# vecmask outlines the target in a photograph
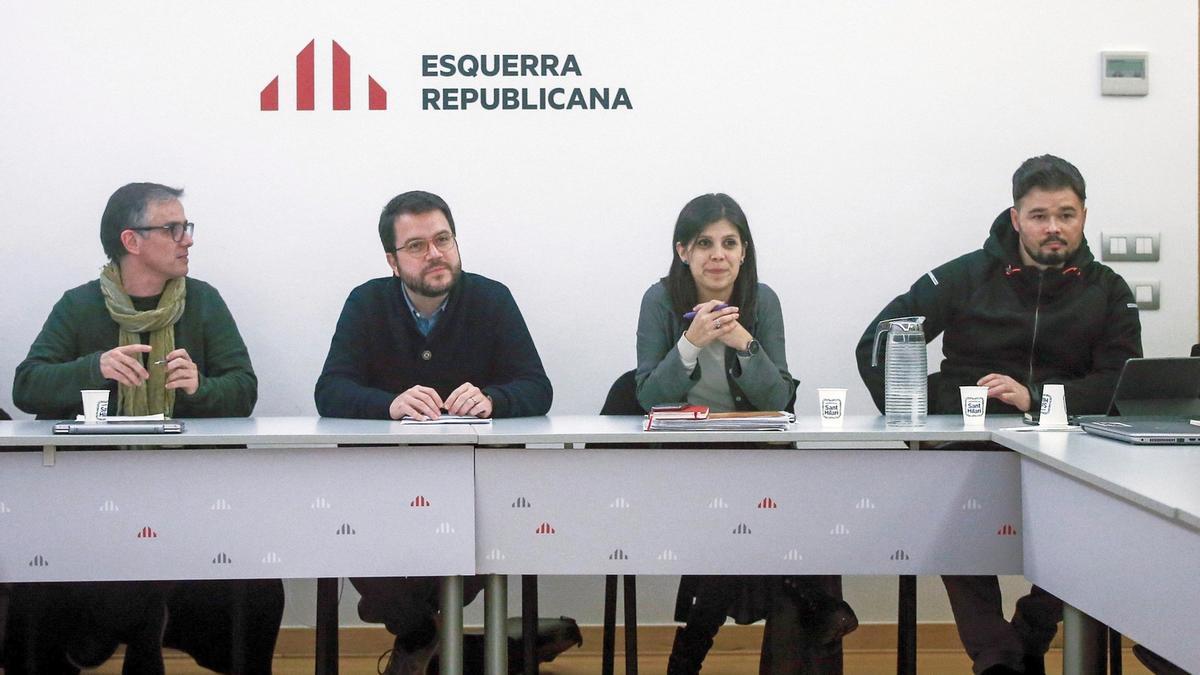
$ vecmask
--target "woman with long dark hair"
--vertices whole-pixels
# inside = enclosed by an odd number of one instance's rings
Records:
[[[728,194],[706,194],[689,201],[678,216],[672,241],[672,261],[667,275],[645,292],[641,305],[637,335],[637,397],[644,410],[658,403],[685,401],[719,411],[788,409],[794,405],[795,384],[786,364],[784,328],[779,298],[771,288],[758,282],[755,247],[744,211]],[[840,598],[840,577],[686,576],[681,582],[675,617],[686,624],[677,631],[668,666],[669,675],[697,674],[716,634],[728,615],[741,624],[767,619],[759,672],[777,675],[804,672],[841,673],[840,638],[858,625],[852,611]]]

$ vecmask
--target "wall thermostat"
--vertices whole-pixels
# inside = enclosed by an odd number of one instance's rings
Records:
[[[1109,52],[1101,52],[1102,68],[1101,95],[1130,96],[1144,96],[1148,94],[1148,52]]]

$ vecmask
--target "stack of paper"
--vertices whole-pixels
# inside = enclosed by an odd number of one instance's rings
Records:
[[[794,416],[784,411],[751,411],[743,412],[711,413],[704,419],[663,419],[659,417],[646,417],[645,431],[785,431],[794,420]]]
[[[419,420],[409,417],[405,417],[400,420],[400,424],[405,425],[424,425],[467,424],[492,424],[491,418],[479,418],[474,416],[464,415],[442,415],[436,419]]]

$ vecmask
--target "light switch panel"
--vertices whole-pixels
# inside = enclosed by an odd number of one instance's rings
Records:
[[[1137,280],[1128,282],[1134,296],[1135,301],[1140,310],[1157,310],[1160,306],[1160,285],[1158,281]]]
[[[1158,261],[1160,256],[1160,238],[1158,232],[1146,233],[1101,232],[1101,260],[1117,262],[1151,262]]]

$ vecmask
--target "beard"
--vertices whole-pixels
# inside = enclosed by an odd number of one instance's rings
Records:
[[[1060,237],[1055,236],[1051,236],[1042,241],[1036,248],[1021,243],[1027,254],[1035,261],[1040,264],[1050,266],[1062,265],[1074,251],[1068,249],[1068,243]],[[1060,249],[1056,250],[1043,250],[1042,247],[1052,242],[1059,242],[1064,246]]]
[[[453,264],[446,262],[441,262],[425,268],[417,275],[401,274],[401,279],[404,285],[410,292],[429,298],[436,298],[447,294],[457,283],[461,275],[461,265]],[[427,275],[431,270],[442,268],[449,270],[451,276],[449,280],[443,283],[431,283],[426,281]]]

